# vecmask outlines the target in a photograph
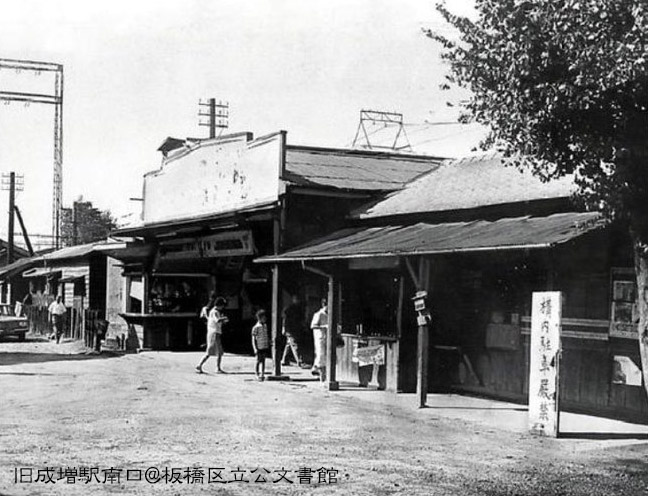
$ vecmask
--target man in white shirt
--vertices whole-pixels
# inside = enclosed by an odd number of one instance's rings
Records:
[[[54,302],[51,303],[48,309],[49,319],[53,329],[53,335],[55,336],[57,344],[59,343],[64,330],[64,320],[67,312],[67,308],[62,302],[62,296],[59,295]]]
[[[313,316],[311,324],[311,328],[313,332],[314,346],[314,350],[315,354],[313,366],[311,371],[313,375],[319,375],[321,381],[325,380],[326,360],[326,337],[328,325],[328,318],[327,309],[328,305],[326,297],[321,300],[321,308]]]

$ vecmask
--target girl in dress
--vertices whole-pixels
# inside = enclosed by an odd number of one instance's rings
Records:
[[[202,366],[212,356],[216,356],[218,373],[225,373],[221,367],[221,362],[223,353],[223,349],[221,341],[222,327],[224,323],[228,322],[228,318],[223,312],[226,305],[226,299],[219,297],[211,300],[208,304],[201,312],[201,317],[207,316],[207,347],[206,352],[200,362],[196,367],[197,373],[204,373]]]

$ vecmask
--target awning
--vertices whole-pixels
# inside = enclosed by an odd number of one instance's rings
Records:
[[[529,217],[507,218],[490,221],[483,220],[435,224],[429,223],[418,223],[413,225],[348,228],[279,255],[262,257],[257,263],[363,258],[381,256],[408,256],[504,250],[550,248],[603,226],[604,222],[600,215],[592,212],[582,213],[571,212],[542,217]]]
[[[104,248],[100,251],[107,256],[111,257],[126,263],[141,263],[151,257],[155,250],[155,247],[151,244],[130,243],[126,243],[121,246],[116,248]]]
[[[20,259],[10,264],[0,268],[0,279],[7,279],[19,274],[24,271],[32,265],[36,264],[41,261],[40,257],[35,257],[33,258],[26,258]]]
[[[36,267],[23,272],[22,276],[25,278],[38,277],[46,276],[50,276],[61,273],[61,269],[54,269],[50,267]]]

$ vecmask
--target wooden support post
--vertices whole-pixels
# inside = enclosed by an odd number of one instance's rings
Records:
[[[272,268],[272,303],[271,316],[272,320],[271,324],[272,342],[273,375],[278,377],[281,376],[281,359],[279,347],[280,332],[279,331],[280,324],[279,305],[279,264],[274,264]]]
[[[271,337],[273,368],[273,373],[268,376],[268,380],[285,380],[290,377],[282,375],[281,364],[281,338],[280,283],[280,265],[275,263],[272,268],[272,282]],[[282,245],[283,229],[285,225],[285,204],[282,200],[279,213],[274,217],[273,224],[273,250],[275,255],[279,254]]]
[[[428,390],[429,346],[429,326],[427,324],[418,326],[417,361],[417,396],[419,408],[424,408],[426,404]],[[429,261],[422,257],[419,263],[418,286],[420,290],[428,291],[429,275]]]
[[[337,329],[337,324],[338,320],[336,304],[336,282],[334,276],[329,276],[328,283],[328,323],[326,337],[326,386],[329,391],[334,391],[339,389],[339,384],[336,379],[336,358],[337,349],[336,345]]]

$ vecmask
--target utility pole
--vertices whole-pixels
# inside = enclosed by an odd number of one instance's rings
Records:
[[[15,201],[15,194],[16,190],[22,191],[24,188],[24,178],[22,175],[18,176],[18,181],[16,181],[16,175],[14,171],[2,174],[2,190],[9,190],[8,231],[8,235],[7,264],[11,264],[14,260],[14,223]]]
[[[229,103],[220,101],[217,102],[215,98],[211,98],[204,102],[199,100],[199,110],[198,117],[207,117],[207,121],[199,120],[199,126],[209,127],[209,138],[211,139],[216,138],[216,130],[218,127],[221,131],[229,127]],[[206,112],[201,111],[204,106],[208,108]]]
[[[14,218],[15,196],[15,173],[10,171],[9,198],[9,209],[8,232],[8,243],[7,260],[7,264],[13,263],[14,259]]]
[[[30,256],[34,256],[35,254],[28,234],[23,220],[22,215],[17,205],[14,205],[15,213],[21,227],[22,232],[25,243],[29,252]]]
[[[78,226],[77,221],[78,223],[77,210],[78,202],[74,200],[73,204],[72,213],[72,245],[74,246],[78,244]]]

